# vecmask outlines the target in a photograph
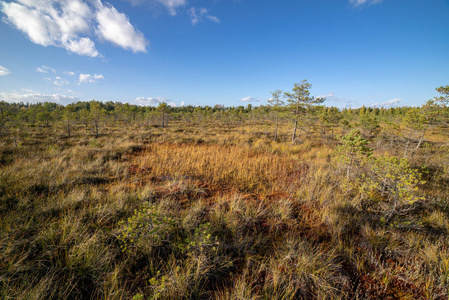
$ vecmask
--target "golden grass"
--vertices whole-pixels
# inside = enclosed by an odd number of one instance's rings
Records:
[[[198,180],[225,191],[237,189],[243,192],[256,192],[263,195],[272,194],[282,191],[289,190],[291,186],[297,186],[302,176],[305,176],[305,170],[301,164],[286,156],[256,151],[249,146],[170,144],[156,144],[148,147],[143,154],[133,158],[131,162],[131,172],[138,176],[139,180],[163,179],[193,181]]]

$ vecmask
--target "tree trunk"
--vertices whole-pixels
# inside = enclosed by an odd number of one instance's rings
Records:
[[[410,142],[411,136],[411,132],[410,132],[408,137],[407,140],[407,141],[404,152],[404,157],[408,156],[407,155],[408,150]]]
[[[275,133],[274,140],[276,143],[277,139],[278,127],[278,114],[276,114],[276,122]]]
[[[96,120],[94,120],[95,128],[95,137],[98,138],[98,121]]]
[[[68,138],[72,137],[71,136],[70,128],[70,124],[67,124],[67,128]]]
[[[278,125],[278,123],[276,123],[275,133],[274,138],[275,143],[277,140]]]
[[[292,143],[294,143],[296,138],[296,133],[297,125],[298,121],[296,120],[295,120],[294,128],[292,136]]]
[[[415,149],[415,150],[419,149],[423,141],[427,128],[428,127],[424,128],[424,129],[421,136],[420,136],[418,144]]]

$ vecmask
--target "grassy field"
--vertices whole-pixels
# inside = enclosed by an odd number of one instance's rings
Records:
[[[449,149],[440,130],[435,129],[427,134],[424,146],[414,151],[409,158],[410,168],[422,175],[421,182],[414,184],[413,201],[394,206],[395,217],[388,217],[392,208],[380,200],[373,204],[365,199],[380,199],[373,188],[375,177],[360,169],[350,176],[337,149],[342,142],[335,137],[302,133],[301,142],[293,145],[289,141],[291,126],[281,126],[279,130],[280,142],[272,142],[273,128],[255,125],[195,126],[173,122],[166,128],[146,126],[104,127],[97,138],[85,133],[82,127],[74,128],[70,139],[63,132],[52,127],[30,128],[27,136],[18,142],[5,136],[0,141],[0,298],[6,299],[449,299]],[[388,139],[372,139],[368,145],[373,148],[375,157],[401,155],[403,150],[388,146]],[[372,174],[388,168],[389,164],[373,169]],[[403,180],[393,187],[400,195]]]

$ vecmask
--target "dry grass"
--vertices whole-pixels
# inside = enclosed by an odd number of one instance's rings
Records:
[[[82,128],[75,130],[72,138],[66,139],[50,127],[43,132],[33,131],[16,146],[9,139],[1,140],[0,197],[0,298],[6,299],[244,299],[447,299],[449,280],[449,225],[447,149],[436,142],[414,152],[410,162],[419,167],[426,161],[428,183],[419,190],[425,198],[418,207],[389,225],[382,224],[378,216],[364,209],[338,169],[334,158],[337,141],[311,134],[294,146],[288,141],[291,128],[284,126],[279,129],[280,142],[272,143],[269,126],[242,125],[238,127],[179,124],[164,129],[139,126],[125,130],[118,128],[103,128],[103,135],[96,139],[85,135]],[[133,239],[123,238],[123,232],[133,224]],[[385,149],[384,145],[375,153],[398,153],[400,149]],[[440,141],[442,134],[436,131],[429,141]]]

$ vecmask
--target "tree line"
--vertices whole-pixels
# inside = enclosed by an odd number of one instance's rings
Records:
[[[162,102],[157,106],[141,106],[118,102],[101,102],[93,100],[86,102],[78,102],[66,105],[47,102],[37,104],[0,102],[0,137],[9,136],[18,136],[26,134],[27,128],[37,127],[42,128],[56,127],[62,129],[67,137],[71,137],[74,128],[83,129],[88,134],[99,135],[103,126],[147,126],[165,128],[172,122],[181,122],[194,126],[204,125],[235,126],[247,124],[273,126],[273,140],[278,141],[278,129],[280,125],[291,126],[291,143],[301,142],[300,137],[317,132],[324,137],[328,136],[332,138],[337,130],[347,131],[352,128],[358,128],[368,138],[387,132],[400,132],[408,142],[405,153],[409,152],[411,140],[417,141],[416,147],[420,147],[429,129],[433,126],[448,126],[449,112],[449,85],[435,89],[441,94],[419,107],[365,107],[340,109],[323,105],[326,99],[310,96],[311,83],[304,80],[295,84],[292,91],[284,92],[276,89],[266,105],[255,106],[251,105],[226,107],[222,105],[208,106],[188,106],[174,107]]]

